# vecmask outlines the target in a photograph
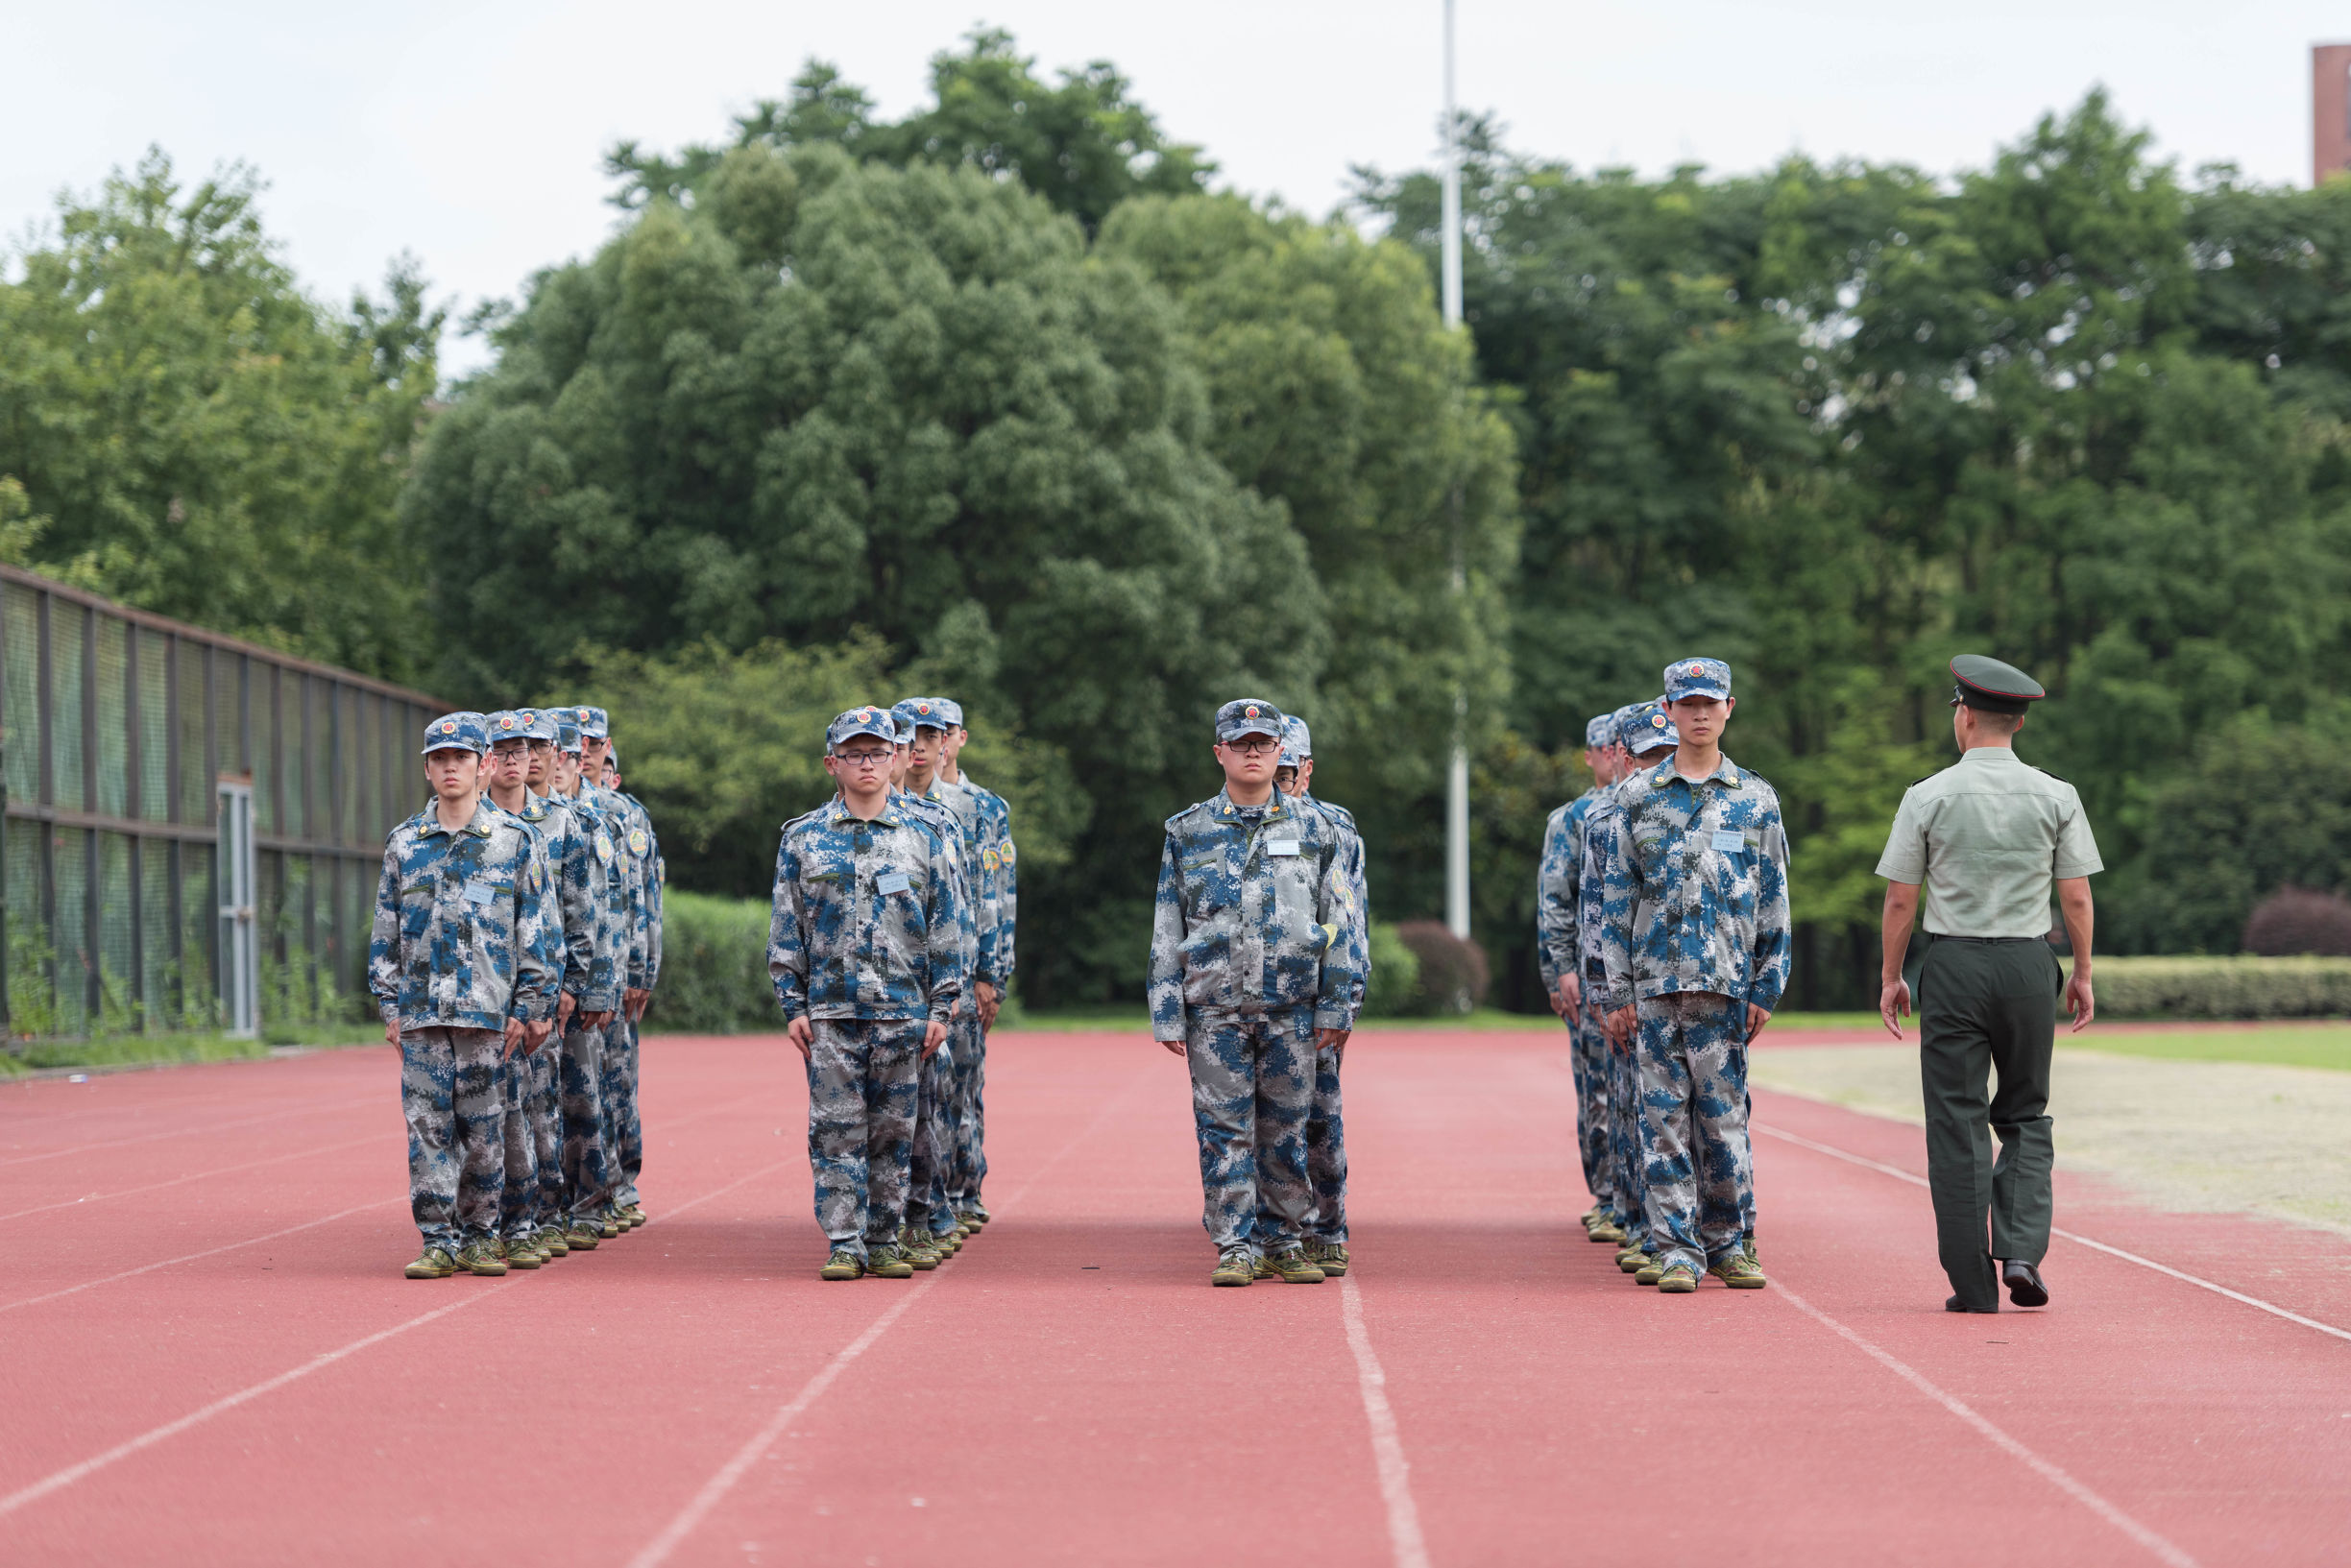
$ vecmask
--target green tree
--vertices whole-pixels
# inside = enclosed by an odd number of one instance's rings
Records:
[[[305,296],[265,234],[255,205],[260,182],[241,166],[187,187],[161,153],[151,151],[133,172],[112,176],[92,200],[62,199],[56,238],[18,251],[19,281],[0,283],[0,473],[20,480],[29,509],[48,519],[18,558],[133,604],[381,676],[411,678],[420,653],[417,553],[392,519],[416,429],[436,385],[435,353],[442,320],[412,262],[395,264],[382,301],[360,297],[339,313]]]

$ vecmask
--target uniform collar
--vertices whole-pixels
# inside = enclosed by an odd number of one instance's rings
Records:
[[[1993,765],[2003,765],[2020,761],[2011,746],[1978,746],[1970,749],[1962,755],[1962,762],[1980,760]]]
[[[526,789],[526,802],[522,810],[517,814],[524,821],[534,823],[542,821],[551,814],[552,807],[548,797],[532,794]]]
[[[1720,781],[1726,787],[1736,789],[1741,786],[1743,780],[1741,770],[1725,755],[1713,772],[1700,779],[1683,781],[1694,787],[1709,782]],[[1671,755],[1664,761],[1650,771],[1651,787],[1662,787],[1670,782],[1683,777],[1676,770]]]
[[[836,828],[852,824],[895,827],[901,825],[889,810],[895,797],[885,798],[884,812],[871,819],[859,818],[849,811],[843,795],[837,793],[831,804],[830,825]]]
[[[1221,789],[1216,800],[1221,803],[1216,813],[1221,820],[1238,820],[1242,811],[1250,808],[1242,807],[1231,800],[1228,790]],[[1283,808],[1287,799],[1276,787],[1264,809],[1264,821],[1279,820],[1288,814]]]
[[[488,812],[493,808],[486,795],[477,797],[473,816],[459,832],[484,838],[491,836],[493,824]],[[436,801],[426,803],[417,819],[421,836],[432,836],[446,832],[440,822]]]

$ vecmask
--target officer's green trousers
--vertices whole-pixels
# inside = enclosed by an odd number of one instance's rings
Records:
[[[1930,1189],[1937,1225],[1940,1259],[1957,1296],[1970,1308],[1997,1307],[2000,1284],[1994,1259],[2040,1263],[2046,1253],[2051,1216],[2052,1141],[2048,1107],[2060,970],[2053,952],[2043,940],[1987,943],[1939,937],[1927,951],[1920,977],[1921,1064]]]

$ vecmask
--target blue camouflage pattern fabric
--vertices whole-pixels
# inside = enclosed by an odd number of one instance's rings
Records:
[[[1746,1002],[1706,991],[1668,994],[1640,1005],[1636,1063],[1641,1110],[1645,1234],[1650,1249],[1668,1265],[1679,1260],[1697,1272],[1739,1250],[1752,1219],[1752,1166],[1748,1127]]]
[[[540,834],[556,892],[566,952],[562,987],[584,1011],[604,1011],[618,1005],[612,933],[607,928],[608,916],[602,897],[603,867],[597,856],[587,814],[569,800],[533,794],[517,814]]]
[[[954,819],[959,838],[958,853],[974,942],[967,977],[973,983],[985,982],[1003,990],[1005,977],[1001,966],[999,915],[1002,907],[997,881],[998,861],[988,846],[992,835],[977,790],[935,775],[922,798],[941,808]]]
[[[1729,996],[1770,1011],[1777,1007],[1787,982],[1792,944],[1786,880],[1787,853],[1780,804],[1772,786],[1725,757],[1706,779],[1682,779],[1670,760],[1633,775],[1618,787],[1618,813],[1607,840],[1599,945],[1608,996],[1617,1004],[1688,991]]]
[[[1316,1212],[1308,1172],[1306,1135],[1317,1068],[1314,1020],[1305,1008],[1256,1015],[1196,1019],[1187,1045],[1202,1183],[1204,1228],[1219,1249],[1245,1244],[1261,1256],[1297,1242]]]
[[[866,1259],[874,1248],[896,1242],[908,1215],[924,1021],[915,1019],[814,1019],[806,1070],[809,1087],[809,1144],[816,1220],[834,1248]]]
[[[465,1243],[489,1240],[498,1235],[505,1196],[505,1105],[502,1088],[503,1029],[425,1025],[404,1027],[400,1035],[402,1109],[408,1134],[408,1159],[412,1216],[426,1246],[455,1251]]]
[[[1222,792],[1168,819],[1156,899],[1148,992],[1155,1039],[1186,1040],[1194,1024],[1243,1014],[1293,1009],[1311,1012],[1315,1028],[1350,1028],[1364,976],[1352,960],[1346,931],[1359,915],[1343,868],[1343,833],[1331,816],[1278,795],[1263,807],[1242,808]]]
[[[983,831],[983,852],[992,888],[995,939],[994,967],[1001,978],[995,982],[1001,987],[1008,983],[1016,969],[1017,901],[1017,850],[1012,836],[1010,808],[1004,798],[973,782],[967,773],[960,773],[958,782],[975,795]]]
[[[786,825],[781,836],[773,888],[768,967],[786,1019],[925,1019],[947,1023],[965,985],[956,883],[944,842],[911,814],[890,802],[873,821],[860,820],[839,798]]]
[[[442,828],[433,804],[393,830],[387,838],[371,937],[368,983],[382,1017],[406,1028],[431,1026],[503,1030],[508,1018],[529,1024],[553,1017],[564,959],[562,931],[544,850],[534,829],[481,798],[468,823],[453,833]]]
[[[1597,784],[1573,800],[1554,809],[1546,821],[1539,868],[1537,911],[1539,970],[1545,992],[1556,990],[1559,979],[1563,974],[1580,974],[1579,913],[1586,819],[1601,792]]]
[[[1345,970],[1350,978],[1346,996],[1346,1028],[1359,1017],[1370,975],[1369,924],[1366,846],[1351,811],[1302,790],[1295,799],[1303,806],[1321,812],[1333,822],[1343,837],[1335,868],[1344,885],[1343,908],[1350,915],[1343,934]]]

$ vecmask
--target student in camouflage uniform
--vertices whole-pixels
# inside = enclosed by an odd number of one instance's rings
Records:
[[[612,1190],[601,1226],[618,1236],[645,1221],[634,1182],[642,1168],[642,1129],[637,1104],[640,1055],[638,1026],[657,978],[660,957],[658,851],[647,817],[639,803],[611,789],[583,782],[582,794],[593,798],[606,817],[616,848],[616,876],[622,894],[624,971],[621,1010],[606,1029],[600,1060],[607,1170]],[[604,709],[578,705],[585,780],[600,778],[609,747],[609,718]]]
[[[916,1270],[928,1270],[955,1253],[974,1231],[958,1221],[947,1190],[955,1160],[954,1098],[955,1025],[951,1021],[948,1042],[922,1060],[917,1071],[917,1103],[905,1239],[909,1262]],[[977,934],[962,855],[962,831],[955,815],[943,803],[913,793],[907,785],[916,731],[913,702],[905,702],[892,711],[897,735],[892,770],[892,803],[928,826],[940,841],[953,875],[957,897],[960,960],[967,975],[977,960]],[[968,999],[957,1000],[957,1018],[971,1006]]]
[[[536,1046],[550,1027],[560,971],[560,929],[546,914],[547,867],[531,830],[481,798],[482,763],[490,745],[483,714],[461,712],[433,720],[426,728],[423,750],[433,801],[388,835],[372,931],[368,978],[390,1042],[400,1049],[402,1104],[408,1127],[412,1215],[424,1238],[424,1252],[404,1270],[410,1278],[444,1278],[457,1271],[501,1276],[508,1266],[497,1252],[504,1177],[502,1063],[519,1049]]]
[[[504,1179],[497,1252],[512,1268],[536,1269],[552,1257],[535,1244],[540,1189],[540,1146],[548,1129],[538,1124],[538,1083],[544,1064],[551,1063],[555,1048],[543,1049],[544,1041],[530,1039],[506,1062],[500,1075],[503,1109]],[[557,864],[545,834],[524,817],[531,799],[527,788],[528,754],[524,715],[509,709],[487,714],[485,723],[490,748],[484,774],[486,802],[499,812],[524,825],[531,834],[535,851],[547,864],[550,880],[546,916],[565,939],[559,951],[561,991],[555,1007],[558,1025],[570,1000],[574,962],[563,923]],[[584,979],[584,961],[576,978]]]
[[[1303,1252],[1301,1238],[1315,1203],[1306,1173],[1304,1127],[1311,1107],[1317,1050],[1345,1046],[1362,977],[1352,967],[1345,931],[1354,918],[1343,866],[1344,841],[1334,818],[1280,797],[1272,784],[1283,736],[1283,715],[1271,701],[1245,698],[1224,704],[1216,714],[1214,751],[1226,782],[1219,794],[1167,820],[1148,982],[1154,1038],[1189,1061],[1203,1184],[1204,1225],[1220,1253],[1211,1283],[1243,1287],[1258,1276],[1319,1284],[1325,1275]]]
[[[1017,867],[1008,802],[976,783],[960,765],[960,755],[970,736],[959,703],[940,698],[950,716],[950,727],[944,738],[940,770],[942,778],[970,791],[978,803],[982,833],[982,854],[989,885],[995,932],[992,956],[993,978],[983,994],[975,986],[980,1052],[966,1079],[967,1124],[958,1146],[962,1186],[958,1211],[968,1224],[984,1225],[990,1218],[980,1194],[987,1170],[984,1144],[985,1036],[992,1030],[1016,969]]]
[[[841,791],[834,801],[786,825],[780,841],[772,905],[769,968],[792,1042],[806,1059],[810,1091],[809,1135],[816,1217],[832,1246],[820,1278],[911,1277],[902,1243],[921,1058],[942,1046],[964,979],[954,871],[940,837],[910,813],[894,809],[888,784],[896,730],[888,712],[869,707],[846,711],[828,728],[825,765]]]
[[[1597,796],[1615,780],[1613,714],[1592,718],[1587,725],[1585,760],[1595,783],[1576,799],[1554,809],[1546,821],[1539,871],[1537,911],[1539,970],[1551,1003],[1569,1031],[1571,1067],[1577,1098],[1577,1139],[1586,1184],[1596,1204],[1581,1218],[1590,1242],[1622,1244],[1624,1234],[1612,1157],[1607,1043],[1602,1032],[1584,1024],[1577,929],[1585,822]]]
[[[1611,1174],[1623,1236],[1614,1260],[1623,1271],[1657,1279],[1644,1212],[1647,1148],[1640,1105],[1636,1063],[1628,1034],[1611,1028],[1607,1016],[1617,1004],[1608,994],[1608,977],[1600,954],[1600,935],[1606,908],[1606,859],[1614,840],[1622,795],[1635,774],[1670,757],[1677,738],[1659,703],[1629,704],[1609,715],[1609,729],[1617,737],[1603,759],[1614,781],[1599,792],[1586,816],[1583,860],[1578,879],[1577,950],[1582,968],[1583,1025],[1603,1047]]]
[[[1329,1278],[1343,1277],[1350,1266],[1345,1204],[1346,1162],[1341,1080],[1345,1045],[1317,1048],[1312,1096],[1305,1126],[1307,1177],[1314,1205],[1300,1245],[1307,1258]],[[1331,819],[1343,839],[1338,868],[1345,884],[1344,904],[1351,915],[1344,936],[1352,984],[1346,1015],[1349,1031],[1358,1017],[1369,976],[1369,930],[1364,844],[1351,813],[1310,793],[1314,767],[1310,727],[1296,715],[1286,715],[1284,741],[1274,783],[1282,795]],[[1259,1227],[1271,1233],[1273,1218],[1260,1196]]]
[[[1600,945],[1617,1026],[1637,1025],[1637,1064],[1646,1140],[1646,1219],[1661,1260],[1657,1288],[1669,1294],[1695,1291],[1703,1270],[1733,1288],[1761,1288],[1766,1279],[1743,1247],[1742,1194],[1753,1170],[1747,1126],[1746,1051],[1785,990],[1790,950],[1785,841],[1776,791],[1721,755],[1720,736],[1733,708],[1730,669],[1718,660],[1689,658],[1666,666],[1665,693],[1680,742],[1672,761],[1636,773],[1626,784],[1606,863],[1607,902]]]
[[[567,1022],[557,1067],[563,1135],[561,1165],[562,1198],[558,1211],[561,1238],[570,1250],[589,1250],[620,1233],[608,1221],[611,1206],[611,1132],[605,1107],[604,1053],[619,1010],[627,950],[627,904],[619,874],[620,853],[600,795],[584,788],[583,744],[574,706],[552,710],[556,732],[551,800],[567,808],[588,848],[587,871],[600,961],[606,976],[595,997],[607,1005],[575,1011]]]

